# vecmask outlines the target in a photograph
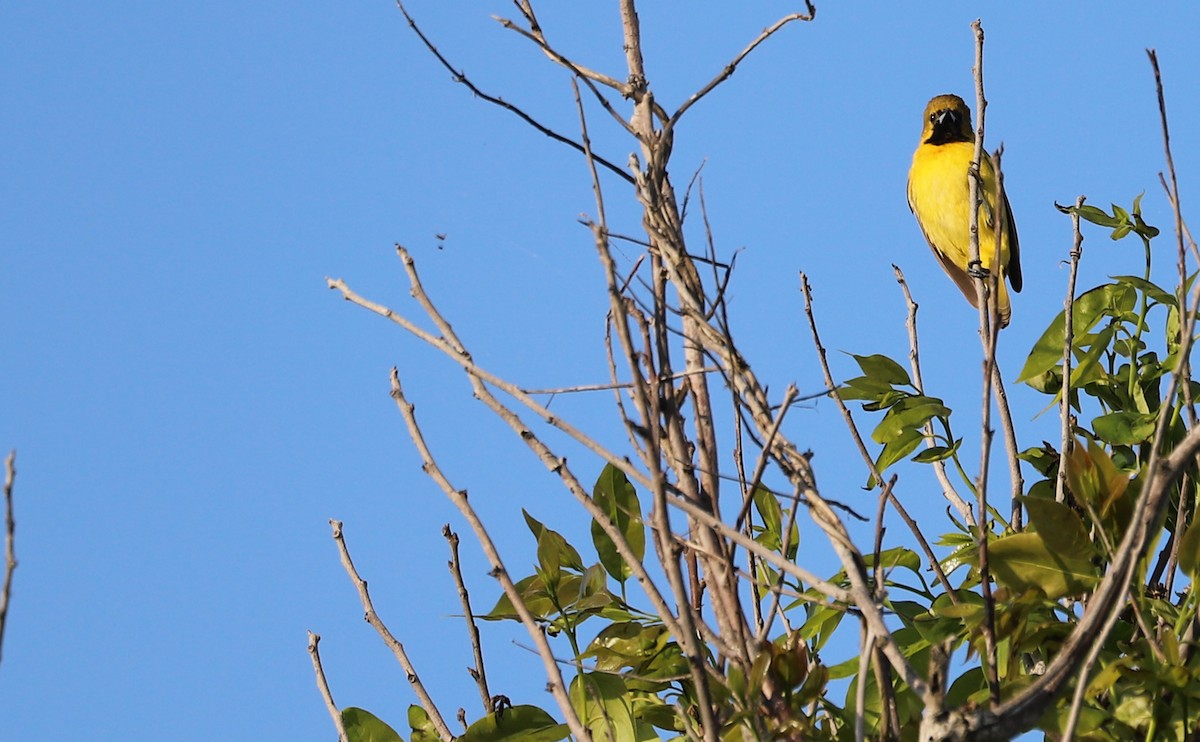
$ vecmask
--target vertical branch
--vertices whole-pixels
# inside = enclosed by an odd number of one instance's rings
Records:
[[[982,629],[986,652],[985,673],[993,706],[999,703],[1000,695],[997,665],[995,630],[995,605],[991,590],[988,560],[988,541],[990,532],[987,501],[988,468],[992,438],[990,419],[992,390],[991,385],[999,327],[998,312],[989,312],[999,290],[987,291],[982,273],[975,276],[980,316],[980,332],[985,354],[984,363],[981,422],[981,451],[980,472],[976,487],[980,522],[977,531],[981,588],[985,606],[985,620]],[[986,103],[983,82],[983,55],[984,33],[980,20],[971,23],[975,39],[975,55],[974,74],[978,123],[975,141],[975,149],[969,175],[969,227],[971,264],[981,267],[979,237],[979,212],[982,200],[980,169],[984,142]],[[993,281],[1001,278],[998,264],[989,277]]]
[[[313,664],[317,685],[335,726],[339,742],[348,742],[348,737],[344,727],[342,716],[332,697],[321,663],[318,647],[321,637],[310,630],[308,636],[308,650]]]
[[[569,698],[562,674],[545,634],[528,608],[512,580],[489,533],[468,499],[466,491],[455,489],[440,468],[427,444],[415,416],[415,407],[405,397],[397,370],[393,368],[391,374],[391,392],[396,405],[404,419],[410,435],[422,459],[422,470],[434,481],[468,521],[477,540],[492,567],[491,573],[498,581],[513,605],[515,611],[534,642],[546,673],[548,688],[565,717],[565,722],[575,736],[583,740],[591,740],[587,730],[579,719]],[[443,739],[453,739],[443,721],[438,728],[440,733],[444,728]],[[448,339],[458,340],[451,328],[446,327]],[[340,523],[335,528],[335,538],[340,537]],[[360,595],[365,595],[365,582],[360,589]]]
[[[855,698],[854,731],[854,742],[866,742],[865,729],[866,680],[870,661],[874,647],[874,639],[864,620],[860,629],[860,652],[857,673],[857,682]]]
[[[1061,439],[1059,467],[1056,479],[1055,497],[1057,502],[1065,502],[1066,496],[1067,460],[1068,448],[1072,443],[1070,396],[1071,388],[1073,332],[1073,307],[1078,269],[1082,253],[1083,237],[1081,231],[1078,210],[1084,204],[1086,197],[1080,194],[1076,202],[1076,210],[1071,214],[1073,233],[1073,245],[1069,254],[1070,264],[1067,293],[1064,303],[1064,341],[1062,383],[1060,394]]]
[[[1177,240],[1178,262],[1178,268],[1181,288],[1187,281],[1186,267],[1186,257],[1181,210],[1177,178],[1171,149],[1168,122],[1165,104],[1164,89],[1155,49],[1146,49],[1154,73],[1157,98],[1160,115],[1165,157],[1171,187],[1170,192],[1174,218],[1174,226]]]
[[[585,154],[592,181],[599,222],[592,230],[605,272],[610,304],[609,314],[629,366],[632,382],[631,396],[640,416],[646,439],[644,460],[650,472],[652,495],[654,499],[652,514],[656,547],[669,583],[675,595],[678,614],[677,622],[643,574],[638,574],[639,582],[643,583],[663,618],[688,657],[689,670],[696,690],[697,702],[709,742],[715,740],[716,724],[713,716],[705,658],[687,601],[687,592],[679,569],[677,547],[672,537],[666,501],[666,482],[660,464],[659,388],[648,383],[640,365],[629,322],[627,303],[622,293],[627,281],[619,284],[609,245],[603,194],[592,153],[586,118],[577,85],[573,84]],[[627,546],[622,535],[614,534],[614,540],[624,557]],[[642,566],[630,555],[625,558],[640,572]],[[631,3],[628,10],[636,24],[636,14]],[[645,323],[639,325],[646,333]]]
[[[16,451],[12,449],[5,460],[4,496],[5,502],[5,570],[2,591],[0,595],[0,653],[2,653],[3,641],[14,573],[17,566],[17,561],[15,555],[15,524],[13,502],[13,489],[16,475],[15,462]]]
[[[364,618],[376,631],[392,651],[403,669],[422,706],[443,740],[451,740],[455,737],[446,724],[434,702],[422,683],[414,665],[410,661],[402,644],[390,631],[374,609],[368,590],[367,583],[358,573],[353,563],[343,537],[342,522],[331,519],[332,535],[338,549],[342,565],[353,583],[359,595],[364,611]],[[310,641],[310,651],[315,652],[315,644]]]
[[[459,557],[459,537],[447,524],[443,526],[442,533],[450,548],[451,558],[448,566],[456,584],[473,652],[475,664],[473,668],[469,668],[469,672],[475,681],[480,694],[485,714],[494,711],[494,706],[488,686],[479,630],[474,617],[467,588],[463,579]]]
[[[909,358],[914,387],[919,394],[925,394],[921,370],[917,326],[917,314],[919,307],[913,298],[903,273],[897,265],[893,264],[893,269],[906,301],[907,311],[906,325],[910,344]],[[933,465],[936,476],[943,489],[943,494],[970,526],[976,525],[976,520],[969,504],[960,496],[946,473],[945,460],[937,460]],[[925,426],[927,447],[935,445],[933,425],[931,420]]]
[[[884,656],[871,636],[870,651],[882,710],[880,740],[891,740],[898,737],[900,730],[898,711],[892,681],[892,674]],[[889,501],[895,499],[893,492],[898,478],[894,473],[887,483],[882,485],[877,510],[873,558],[874,556],[873,577],[876,600],[882,605],[886,600],[885,580],[886,576],[882,562],[882,551],[883,539],[886,529],[884,525],[886,508]],[[860,671],[859,680],[860,685],[864,684],[864,677]]]
[[[998,342],[999,324],[998,318],[993,324],[989,339],[990,344],[987,356],[996,406],[1007,455],[1011,488],[1011,510],[1010,523],[1012,528],[1019,531],[1022,527],[1022,511],[1020,498],[1024,493],[1019,452],[1015,429],[1001,373],[996,360],[996,346]],[[1000,283],[1004,280],[999,262],[1000,249],[1010,220],[1006,210],[1008,205],[1004,184],[1004,176],[1001,163],[1004,148],[1002,143],[991,156],[996,183],[993,213],[993,241],[997,254],[997,267],[989,279],[993,281],[992,292],[993,301],[999,301]],[[993,317],[999,317],[998,304],[991,313]]]

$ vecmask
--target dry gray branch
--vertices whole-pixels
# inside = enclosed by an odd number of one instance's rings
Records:
[[[480,692],[484,713],[494,712],[493,699],[489,691],[480,635],[471,604],[468,590],[463,579],[459,554],[459,537],[447,524],[443,526],[442,533],[450,549],[451,557],[448,566],[457,588],[461,604],[475,663],[469,671]]]
[[[534,642],[548,679],[548,687],[573,734],[582,740],[591,740],[587,730],[576,714],[567,692],[567,687],[544,632],[529,610],[511,578],[489,533],[468,499],[466,491],[455,488],[442,472],[426,442],[415,415],[415,408],[405,397],[397,370],[393,368],[391,374],[392,395],[422,460],[422,469],[439,487],[467,520],[479,544],[492,567],[492,576],[496,578],[519,618]],[[365,596],[365,582],[359,592]]]
[[[2,590],[0,594],[0,652],[2,650],[14,574],[18,564],[15,554],[15,524],[13,500],[13,490],[16,473],[15,463],[16,451],[12,449],[5,460],[4,494],[5,504],[5,569]]]
[[[321,637],[313,632],[308,630],[308,650],[314,669],[317,685],[331,717],[340,742],[349,742],[343,723],[342,716],[333,698],[322,667],[318,647]]]
[[[433,700],[425,688],[415,667],[411,662],[402,644],[389,630],[377,613],[370,598],[367,583],[358,573],[353,563],[343,536],[343,525],[341,521],[331,519],[332,536],[337,546],[342,564],[355,587],[364,610],[364,618],[379,635],[395,656],[424,709],[443,740],[451,741],[454,737]]]
[[[490,95],[479,88],[466,76],[465,71],[457,69],[446,59],[432,42],[427,38],[403,4],[402,0],[396,0],[397,7],[404,16],[409,25],[429,51],[434,55],[441,65],[451,73],[455,82],[461,83],[477,97],[487,102],[509,111],[541,133],[582,153],[583,149],[582,145],[542,124],[521,108],[497,96]],[[620,168],[607,160],[597,156],[596,161],[604,167],[626,181],[632,181],[629,175]]]
[[[906,326],[910,345],[909,357],[913,384],[918,393],[924,395],[925,391],[921,369],[919,343],[917,329],[917,314],[919,306],[913,298],[903,273],[897,265],[892,265],[906,302],[907,312]],[[933,463],[936,476],[942,487],[943,495],[959,513],[970,527],[976,525],[975,515],[970,505],[959,495],[946,473],[944,458]],[[937,445],[932,420],[925,425],[926,444],[929,448]]]
[[[1061,441],[1059,452],[1060,456],[1058,471],[1056,477],[1056,502],[1066,503],[1067,460],[1073,438],[1071,427],[1072,416],[1070,402],[1071,391],[1072,351],[1074,336],[1073,310],[1079,262],[1081,258],[1083,241],[1078,210],[1084,203],[1087,197],[1079,195],[1076,202],[1076,211],[1071,216],[1073,239],[1072,247],[1069,253],[1069,271],[1067,293],[1064,303],[1064,329],[1063,372],[1060,405]]]

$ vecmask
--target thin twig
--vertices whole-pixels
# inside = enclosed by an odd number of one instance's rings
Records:
[[[1078,211],[1087,199],[1083,194],[1076,199],[1076,210],[1071,214],[1073,241],[1069,256],[1070,260],[1067,293],[1064,303],[1064,335],[1063,364],[1060,407],[1061,438],[1059,466],[1056,478],[1055,500],[1060,503],[1066,503],[1067,462],[1069,451],[1073,438],[1071,427],[1071,409],[1070,405],[1072,364],[1072,350],[1074,337],[1073,309],[1079,264],[1082,254],[1083,239]]]
[[[426,47],[447,70],[452,74],[454,81],[463,84],[477,97],[511,112],[541,133],[582,153],[583,149],[582,145],[556,132],[539,122],[519,107],[499,97],[490,95],[473,84],[463,71],[456,69],[424,34],[404,6],[402,0],[396,0],[397,7],[402,13],[410,26]],[[632,183],[634,179],[621,168],[601,157],[595,156],[597,162],[626,181]]]
[[[874,639],[868,626],[863,622],[860,631],[860,654],[859,658],[855,699],[854,732],[855,742],[865,742],[865,730],[866,679],[870,660],[873,655]]]
[[[7,615],[9,607],[14,573],[18,564],[15,554],[15,524],[13,500],[13,490],[16,473],[15,463],[16,451],[12,449],[5,460],[4,496],[5,502],[5,571],[2,590],[0,594],[0,650],[2,650]]]
[[[824,530],[840,560],[851,583],[851,594],[879,644],[897,672],[923,702],[929,697],[930,688],[899,650],[885,623],[874,596],[868,588],[861,553],[851,541],[842,524],[813,486],[804,491],[814,515],[814,520]],[[800,276],[806,314],[827,386],[848,424],[862,456],[875,481],[882,485],[883,479],[874,461],[867,450],[847,408],[837,393],[827,361],[824,347],[821,343],[812,305],[812,294],[806,275],[802,272]]]
[[[1184,235],[1188,245],[1189,250],[1194,260],[1200,263],[1200,249],[1192,236],[1188,227],[1181,214],[1180,220]],[[1174,196],[1169,185],[1168,185],[1164,174],[1160,171],[1159,176],[1160,183],[1169,201],[1173,203]]]
[[[1186,259],[1181,210],[1177,178],[1170,143],[1170,138],[1162,78],[1155,49],[1146,49],[1154,73],[1158,105],[1160,116],[1165,158],[1169,175],[1171,199],[1173,210],[1175,232],[1177,240],[1178,268],[1181,288],[1187,282]]]
[[[826,350],[821,341],[812,305],[811,291],[806,273],[800,272],[801,289],[805,300],[805,312],[821,369],[829,396],[836,404],[849,430],[861,457],[871,475],[873,484],[881,486],[884,481],[881,473],[854,421],[853,414],[842,399],[828,363]]]
[[[909,358],[914,388],[920,394],[925,395],[921,369],[917,325],[917,314],[919,306],[913,298],[903,273],[897,265],[893,264],[893,269],[906,301],[907,311],[906,325],[910,344]],[[970,505],[960,496],[947,475],[945,467],[945,459],[933,462],[935,474],[942,487],[943,495],[971,527],[977,523]],[[925,425],[926,437],[926,446],[931,447],[936,445],[933,424],[931,420]]]
[[[783,27],[794,21],[812,21],[815,17],[815,8],[810,0],[805,0],[806,8],[806,13],[795,13],[782,17],[773,24],[766,28],[723,68],[717,75],[698,91],[690,96],[670,117],[667,127],[673,127],[688,109],[733,75],[740,63],[761,44]]]
[[[881,729],[880,738],[890,740],[899,730],[898,712],[890,669],[881,653],[872,640],[870,648],[881,706],[886,711],[881,716]],[[893,493],[898,476],[894,473],[881,489],[877,510],[875,536],[873,555],[874,559],[873,572],[876,598],[882,604],[886,599],[886,575],[882,562],[882,550],[883,540],[886,529],[884,525],[887,502],[896,499]],[[864,685],[864,675],[860,672],[859,683]]]
[[[778,415],[768,433],[767,438],[763,445],[763,450],[756,462],[755,468],[749,483],[744,489],[743,502],[734,522],[735,528],[741,529],[743,522],[746,517],[753,502],[754,495],[764,475],[769,458],[768,452],[782,424],[784,417],[794,401],[797,391],[795,385],[789,385],[785,393]]]
[[[915,520],[911,517],[898,498],[892,493],[890,497],[890,502],[897,512],[909,527],[925,555],[927,562],[954,605],[961,603],[957,591],[950,582],[934,552]]]
[[[484,714],[494,712],[493,700],[488,687],[481,640],[470,601],[469,593],[463,579],[459,555],[459,537],[447,524],[443,526],[442,533],[450,548],[451,559],[448,566],[457,587],[472,648],[475,664],[469,671],[476,684],[481,696]]]
[[[562,674],[554,658],[545,633],[529,610],[512,580],[489,533],[468,499],[465,491],[454,488],[436,462],[415,416],[415,408],[405,397],[397,370],[393,368],[391,374],[392,396],[407,426],[410,437],[416,446],[423,462],[422,469],[433,480],[467,520],[479,544],[492,567],[491,575],[497,579],[522,623],[537,647],[548,681],[547,686],[557,703],[572,733],[584,740],[590,740],[587,730],[579,719],[570,701]]]
[[[454,735],[446,724],[433,700],[425,688],[414,666],[409,659],[401,642],[395,638],[374,609],[365,580],[361,578],[352,561],[343,536],[343,525],[341,521],[331,519],[332,536],[337,546],[342,564],[356,589],[365,612],[364,619],[373,627],[396,657],[423,708],[443,740],[452,740]]]
[[[633,382],[613,382],[605,384],[578,385],[565,387],[542,389],[522,389],[523,393],[529,395],[553,395],[597,391],[605,391],[621,389],[628,389],[634,386]],[[693,375],[719,372],[721,368],[710,366],[699,369],[681,371],[672,375],[670,379],[681,379]]]
[[[995,629],[995,605],[991,590],[988,557],[988,541],[990,533],[987,502],[988,470],[992,437],[990,422],[992,390],[991,384],[995,362],[995,350],[1000,322],[999,313],[989,311],[998,294],[998,283],[990,293],[981,271],[975,278],[980,320],[980,335],[984,348],[984,367],[982,391],[980,474],[975,484],[979,517],[977,535],[980,581],[985,610],[985,619],[981,627],[985,644],[986,660],[984,669],[993,708],[1000,700]],[[977,114],[977,130],[969,180],[969,224],[971,265],[981,266],[980,257],[979,212],[982,200],[981,163],[984,151],[986,101],[983,84],[983,56],[984,32],[978,19],[971,24],[975,39],[975,62],[973,70],[975,83]],[[999,264],[999,241],[995,241],[996,265],[990,276],[994,281],[1002,280]],[[1001,195],[998,191],[993,197],[993,204],[1001,201]],[[995,223],[999,228],[1003,221],[996,217]]]
[[[318,688],[326,705],[338,735],[339,742],[348,742],[348,737],[343,722],[342,715],[334,701],[322,667],[318,647],[321,637],[313,632],[308,630],[308,649],[314,669]]]
[[[623,96],[627,94],[628,84],[612,77],[585,67],[569,59],[564,55],[558,52],[549,44],[535,15],[531,4],[526,0],[518,0],[516,4],[530,24],[530,30],[524,29],[507,19],[494,15],[492,18],[508,29],[535,43],[549,59],[571,71],[576,76],[596,82],[612,89]]]

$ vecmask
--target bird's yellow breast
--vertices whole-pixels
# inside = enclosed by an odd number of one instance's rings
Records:
[[[930,245],[956,266],[966,267],[969,262],[969,170],[974,151],[974,144],[970,142],[954,142],[935,146],[923,143],[914,153],[908,184],[908,201]],[[982,266],[992,271],[996,264],[995,240],[987,216],[987,207],[981,204],[979,220],[980,251]],[[995,174],[990,160],[985,156],[981,163],[982,184],[986,202],[995,190]],[[1008,262],[1002,244],[1000,265]]]

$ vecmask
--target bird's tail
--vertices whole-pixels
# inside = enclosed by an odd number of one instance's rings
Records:
[[[998,289],[997,304],[997,312],[999,316],[1000,326],[1003,329],[1009,325],[1011,317],[1011,306],[1009,293],[1006,283],[1006,277],[1001,269],[997,284]]]

